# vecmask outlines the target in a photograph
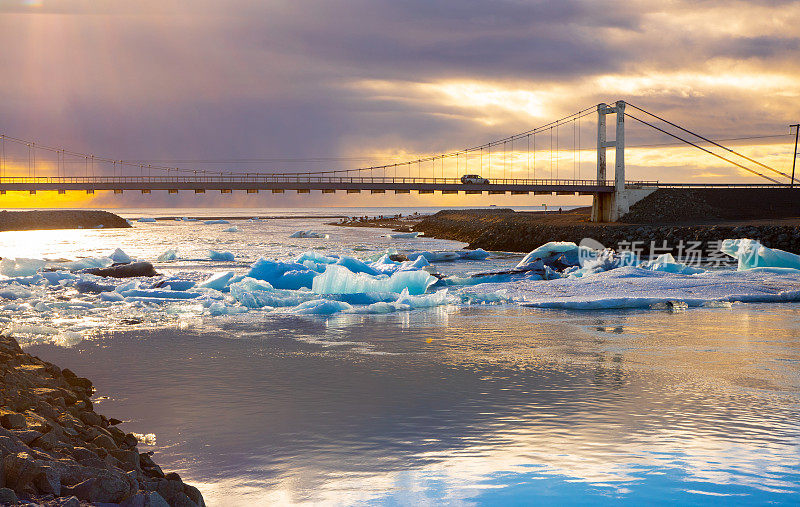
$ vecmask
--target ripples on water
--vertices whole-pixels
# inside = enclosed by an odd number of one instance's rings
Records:
[[[210,504],[371,503],[595,504],[611,501],[634,504],[799,503],[800,497],[800,304],[756,304],[673,313],[649,311],[562,312],[513,306],[447,307],[386,315],[338,315],[329,319],[266,315],[260,320],[225,317],[194,320],[180,328],[103,331],[69,349],[37,344],[27,350],[93,379],[100,395],[111,396],[98,402],[100,412],[124,419],[127,431],[157,434],[156,459],[167,469],[177,469],[187,481],[200,486]],[[246,240],[232,238],[229,249],[245,255],[295,255],[312,244],[344,251],[364,245],[375,251],[391,246],[389,240],[375,240],[375,231],[331,228],[332,240],[295,246],[285,240],[286,232],[308,227],[306,222],[284,222]],[[119,245],[135,254],[162,252],[168,241],[143,228],[130,232],[83,232],[98,239],[96,250],[102,254]],[[173,234],[168,240],[198,254],[223,236],[163,226]],[[420,249],[455,248],[457,244],[428,239]]]
[[[443,309],[382,317],[340,317],[329,320],[289,318],[241,328],[234,323],[212,330],[115,332],[68,350],[38,345],[32,352],[92,376],[100,392],[113,395],[101,404],[102,412],[131,419],[126,429],[158,435],[157,456],[169,468],[200,484],[212,503],[299,502],[357,503],[361,502],[596,503],[612,499],[632,503],[796,503],[800,496],[798,461],[798,317],[798,306],[753,305],[731,309],[699,309],[679,314],[640,312],[575,314],[510,307]]]

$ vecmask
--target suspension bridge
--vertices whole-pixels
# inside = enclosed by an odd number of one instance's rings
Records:
[[[531,130],[469,148],[393,163],[356,168],[298,172],[217,171],[172,167],[106,158],[40,144],[0,134],[0,196],[12,190],[30,193],[80,191],[92,194],[97,191],[109,191],[119,194],[132,191],[148,194],[156,190],[175,194],[184,191],[202,194],[212,190],[225,194],[240,190],[247,193],[322,192],[370,193],[473,194],[593,195],[592,219],[596,221],[615,221],[629,210],[630,206],[659,188],[707,188],[712,187],[793,188],[795,183],[794,161],[791,175],[767,165],[644,109],[621,100],[611,105],[603,103],[579,111]],[[625,179],[625,132],[626,118],[766,180],[757,184],[735,184],[674,183]],[[581,120],[590,115],[596,115],[596,159],[592,178],[581,178]],[[27,158],[12,165],[7,154],[7,144],[27,152]],[[614,115],[614,140],[608,140],[608,115]],[[608,175],[607,152],[614,149],[613,175]],[[48,163],[43,163],[42,152],[49,155]],[[571,167],[572,177],[559,178],[559,173],[569,175]],[[564,152],[573,156],[565,162]],[[794,153],[797,154],[797,132]]]

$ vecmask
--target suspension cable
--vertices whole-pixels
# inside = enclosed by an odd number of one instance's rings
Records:
[[[777,180],[751,169],[743,165],[722,156],[707,149],[702,147],[697,144],[673,134],[650,123],[625,112],[625,116],[629,117],[648,126],[697,148],[714,156],[730,163],[740,168],[769,180],[777,184],[781,184]]]
[[[674,123],[659,116],[627,102],[626,104],[642,112],[660,120],[683,131],[688,133],[705,141],[743,158],[762,167],[779,174],[791,180],[791,176],[755,160],[749,157],[731,149],[703,136]]]

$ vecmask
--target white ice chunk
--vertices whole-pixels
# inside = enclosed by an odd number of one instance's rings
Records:
[[[409,295],[408,289],[404,289],[396,303],[402,305],[406,305],[413,309],[434,307],[444,305],[448,303],[448,289],[443,289],[434,293],[416,296]]]
[[[379,272],[367,264],[360,260],[353,257],[346,256],[342,256],[336,263],[336,264],[344,267],[354,273],[365,273],[371,275],[378,275]]]
[[[339,301],[324,299],[315,299],[303,303],[292,309],[293,313],[315,315],[330,315],[350,310],[353,308],[350,304]]]
[[[704,269],[688,266],[675,260],[671,253],[665,253],[650,261],[643,262],[640,267],[644,269],[648,269],[654,271],[664,271],[672,273],[689,274],[695,274],[704,272]]]
[[[131,289],[127,290],[116,292],[127,298],[152,298],[161,300],[188,299],[195,299],[201,296],[201,294],[196,292],[180,291],[175,291],[167,289]]]
[[[33,275],[42,269],[45,265],[45,261],[40,259],[20,258],[3,258],[0,262],[0,274],[9,277],[21,277]]]
[[[272,286],[278,289],[291,289],[296,290],[302,288],[311,288],[314,277],[319,275],[319,273],[302,264],[291,262],[274,261],[261,258],[252,265],[250,271],[245,275],[253,278],[269,282]]]
[[[100,300],[110,302],[118,302],[124,300],[124,296],[117,292],[102,292],[99,296]]]
[[[234,271],[226,271],[224,272],[220,272],[213,275],[209,278],[196,286],[203,288],[208,288],[216,290],[222,290],[235,275]]]
[[[110,257],[95,257],[97,258],[87,257],[65,264],[64,268],[70,271],[79,271],[92,268],[103,268],[111,266],[114,263]]]
[[[114,263],[129,263],[132,261],[131,257],[124,252],[124,251],[118,248],[108,256]]]
[[[10,284],[0,289],[0,298],[9,300],[22,299],[27,299],[33,296],[32,295],[31,291],[17,284]]]
[[[217,261],[234,261],[234,257],[233,253],[229,252],[221,252],[213,250],[209,250],[209,259]]]
[[[291,238],[315,238],[328,239],[330,235],[308,230],[306,231],[298,231],[294,233],[289,236]]]
[[[158,256],[157,261],[162,262],[166,262],[173,261],[177,259],[177,249],[169,249]]]
[[[142,217],[137,220],[137,222],[144,223],[155,223],[156,221],[156,219],[151,217]]]
[[[355,273],[342,266],[330,265],[323,274],[313,278],[312,291],[318,294],[345,294],[379,292],[394,292],[399,293],[406,289],[413,295],[423,294],[429,286],[436,282],[436,278],[423,271],[408,271],[395,273],[390,276],[384,275],[373,276],[363,273]]]
[[[216,220],[208,220],[204,221],[205,226],[206,225],[229,224],[230,222],[226,220],[220,219]]]
[[[419,270],[425,267],[430,265],[427,259],[423,256],[419,256],[416,260],[410,261],[402,262],[398,270],[398,271],[402,271]]]
[[[719,249],[726,254],[738,259],[738,270],[745,270],[762,267],[774,267],[783,268],[800,269],[800,256],[792,253],[777,249],[772,249],[764,246],[756,240],[748,239],[725,239]]]
[[[230,293],[234,300],[249,308],[280,307],[296,306],[302,303],[319,297],[317,295],[306,291],[294,290],[276,289],[268,282],[247,277],[242,280],[229,285]]]
[[[528,254],[518,263],[517,268],[522,268],[534,262],[537,258],[541,259],[546,264],[556,260],[559,257],[563,255],[567,265],[578,266],[581,259],[589,259],[594,257],[596,251],[586,246],[579,246],[572,242],[549,242],[532,251]]]
[[[430,262],[446,262],[462,260],[482,260],[487,258],[490,254],[481,248],[473,250],[445,251],[428,251],[416,252],[408,254],[407,258],[412,261],[423,257]]]
[[[418,232],[408,232],[404,233],[392,233],[384,235],[384,237],[388,237],[392,239],[410,239],[417,238],[422,233]]]
[[[238,232],[239,230],[240,229],[236,226],[234,226],[224,229],[224,232]]]

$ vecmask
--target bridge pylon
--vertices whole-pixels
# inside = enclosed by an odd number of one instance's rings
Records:
[[[591,220],[597,222],[611,222],[616,221],[629,211],[630,206],[653,192],[653,188],[626,188],[625,181],[625,102],[620,100],[612,106],[604,103],[597,104],[598,121],[597,126],[597,186],[606,185],[607,177],[607,148],[615,148],[614,187],[614,193],[594,193]],[[607,140],[607,115],[614,114],[616,118],[615,127],[615,138],[612,142]]]

